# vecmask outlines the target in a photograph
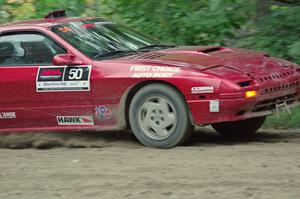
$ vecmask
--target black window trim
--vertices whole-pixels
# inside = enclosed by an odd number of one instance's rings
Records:
[[[46,37],[51,40],[55,43],[67,53],[69,53],[68,49],[63,45],[55,39],[45,32],[41,31],[42,30],[30,29],[24,29],[20,30],[9,30],[0,32],[0,37],[10,35],[27,34],[33,33],[34,34],[38,34],[43,36]],[[2,65],[0,62],[0,68],[3,68],[7,66],[12,68],[12,66],[18,67],[23,66],[30,66],[34,67],[39,66],[50,66],[54,65],[52,63],[44,64],[21,64],[17,65],[13,64],[9,65],[11,64]]]

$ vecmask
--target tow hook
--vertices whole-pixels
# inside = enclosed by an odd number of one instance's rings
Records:
[[[283,101],[278,100],[276,104],[276,111],[278,119],[280,116],[280,110],[283,108],[285,108],[289,115],[293,114],[292,113],[290,109],[290,108],[286,102],[287,101],[281,102]]]

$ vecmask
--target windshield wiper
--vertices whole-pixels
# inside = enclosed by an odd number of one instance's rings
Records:
[[[149,50],[155,48],[168,48],[177,47],[174,45],[170,45],[156,44],[151,44],[153,45],[149,45],[139,48],[138,51],[143,50]]]
[[[154,45],[148,45],[140,48],[136,50],[130,50],[126,51],[122,50],[111,51],[107,52],[103,52],[99,53],[94,56],[94,59],[104,59],[108,57],[119,56],[127,56],[129,54],[135,53],[139,53],[141,51],[145,51],[157,48],[168,48],[177,47],[172,45],[152,44]]]
[[[109,57],[121,55],[125,55],[133,53],[137,53],[137,51],[129,51],[119,50],[115,50],[117,51],[103,52],[102,52],[94,56],[94,59],[100,59]]]

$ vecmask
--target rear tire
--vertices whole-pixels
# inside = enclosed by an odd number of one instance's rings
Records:
[[[245,138],[249,137],[253,135],[257,132],[257,130],[261,128],[261,127],[264,123],[266,119],[265,115],[264,117],[252,118],[241,121],[227,122],[212,124],[212,127],[219,133],[223,136],[225,137],[232,138]]]
[[[192,130],[187,106],[181,94],[176,90],[170,86],[155,83],[146,86],[139,90],[133,98],[130,104],[129,111],[129,121],[134,134],[140,142],[149,147],[162,148],[171,148],[181,144],[188,138]]]

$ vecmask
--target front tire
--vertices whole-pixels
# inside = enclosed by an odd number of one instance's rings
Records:
[[[182,96],[178,91],[171,87],[163,84],[150,84],[139,90],[133,98],[130,104],[129,111],[129,119],[132,130],[137,139],[146,146],[160,148],[171,148],[181,144],[189,137],[191,130],[191,125],[187,106]]]
[[[257,132],[257,130],[261,128],[261,127],[264,123],[266,119],[265,115],[264,117],[252,118],[241,121],[227,122],[212,124],[212,127],[219,133],[223,136],[225,137],[232,138],[245,138],[249,137],[253,135]]]

